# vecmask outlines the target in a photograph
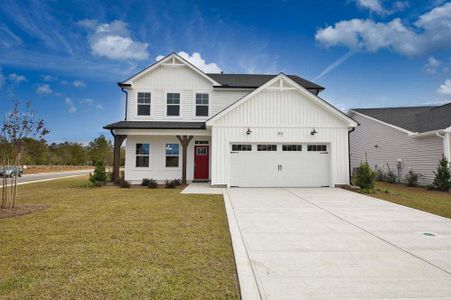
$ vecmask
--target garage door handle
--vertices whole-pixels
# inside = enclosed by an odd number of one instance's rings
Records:
[[[281,171],[282,169],[282,165],[279,164],[278,167],[278,171]]]

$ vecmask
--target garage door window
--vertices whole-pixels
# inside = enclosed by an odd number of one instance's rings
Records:
[[[327,145],[308,145],[307,147],[307,151],[318,151],[322,152],[327,151]]]
[[[252,149],[252,145],[238,144],[233,144],[232,147],[232,151],[251,151]]]
[[[277,145],[257,145],[257,151],[277,151]]]
[[[282,151],[302,151],[302,145],[283,145],[282,147]]]

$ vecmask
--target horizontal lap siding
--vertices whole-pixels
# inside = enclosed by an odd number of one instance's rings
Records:
[[[423,174],[419,179],[419,184],[430,184],[434,177],[433,171],[435,171],[438,161],[443,154],[443,139],[435,136],[422,139],[415,139],[408,136],[408,134],[365,117],[354,114],[353,117],[361,125],[350,135],[351,147],[351,164],[353,168],[358,167],[361,161],[365,161],[365,153],[367,153],[368,162],[373,169],[376,165],[387,172],[387,162],[391,170],[397,174],[397,159],[402,159],[402,169],[401,176],[402,180],[411,167],[416,172]],[[376,149],[375,145],[379,146]]]

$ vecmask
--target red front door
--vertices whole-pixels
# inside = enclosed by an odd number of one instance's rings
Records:
[[[194,161],[195,165],[194,170],[194,179],[203,180],[208,180],[209,176],[209,146],[205,146],[204,145],[200,146],[195,146],[194,151]]]

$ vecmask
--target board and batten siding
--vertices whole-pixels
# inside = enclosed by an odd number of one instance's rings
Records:
[[[349,184],[348,143],[348,126],[334,114],[330,113],[297,91],[291,90],[279,90],[267,89],[259,93],[216,120],[212,126],[212,172],[211,177],[213,185],[229,185],[230,167],[230,152],[232,143],[253,143],[257,142],[282,144],[287,143],[304,143],[321,144],[326,143],[330,145],[331,165],[331,184]],[[311,135],[312,129],[316,129],[317,134]],[[250,135],[246,134],[248,128],[252,131]]]
[[[138,78],[133,81],[133,88],[128,90],[128,97],[127,120],[132,121],[158,120],[159,121],[204,121],[231,104],[249,92],[249,90],[214,90],[211,82],[189,68],[181,66],[160,66],[154,70]],[[137,92],[151,92],[151,116],[137,116]],[[205,117],[199,117],[195,116],[195,97],[196,93],[209,93],[209,116]],[[180,116],[175,117],[166,115],[166,93],[180,93]]]
[[[127,137],[126,144],[125,171],[125,179],[134,183],[140,183],[143,178],[152,178],[161,182],[167,180],[178,179],[182,178],[182,148],[176,136],[137,136],[131,135]],[[195,141],[210,141],[210,137],[206,136],[200,137],[194,137],[190,143],[187,150],[187,180],[192,180],[194,176],[194,149]],[[148,143],[150,146],[149,167],[136,167],[136,143]],[[166,144],[179,144],[179,167],[166,167],[166,155],[165,150]]]
[[[372,168],[376,168],[388,171],[387,163],[392,171],[398,175],[397,162],[398,158],[402,160],[401,167],[401,179],[403,180],[410,168],[415,172],[423,174],[419,179],[419,183],[424,185],[432,183],[434,176],[433,171],[435,171],[438,161],[443,156],[443,139],[437,136],[433,136],[422,138],[417,138],[409,137],[408,134],[397,129],[357,114],[351,112],[351,116],[360,124],[350,135],[351,149],[351,164],[352,168],[357,168],[362,161],[365,161],[365,153],[369,164]]]

